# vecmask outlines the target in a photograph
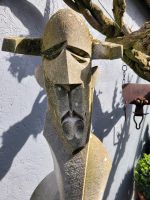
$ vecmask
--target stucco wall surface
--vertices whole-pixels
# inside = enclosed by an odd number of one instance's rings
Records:
[[[1,62],[0,67],[0,156],[0,200],[29,200],[33,192],[41,181],[53,170],[53,163],[51,154],[47,143],[42,134],[47,103],[46,97],[43,89],[39,86],[34,77],[34,68],[42,62],[40,57],[17,55],[0,51],[0,58]],[[149,127],[150,115],[147,115],[142,126],[141,130],[136,130],[135,125],[132,118],[134,109],[128,108],[127,122],[124,121],[121,89],[122,83],[122,61],[119,59],[113,61],[103,60],[97,61],[93,61],[93,65],[99,65],[99,73],[95,88],[94,97],[94,105],[92,129],[95,133],[104,143],[112,159],[113,166],[110,175],[104,196],[104,200],[126,200],[132,198],[132,168],[142,149],[142,146],[147,139],[149,134]],[[44,27],[50,16],[59,9],[67,6],[60,0],[32,0],[28,1],[24,0],[0,0],[0,49],[3,37],[16,35],[37,36],[41,36]],[[142,5],[141,1],[134,1],[127,0],[127,12],[125,15],[127,25],[133,30],[138,29],[145,21],[150,19],[147,8]],[[126,80],[135,83],[148,83],[137,77],[133,71],[128,68],[126,76]],[[111,15],[111,0],[101,1]],[[103,36],[89,26],[92,34],[97,38],[104,39]],[[144,110],[148,113],[148,107]]]

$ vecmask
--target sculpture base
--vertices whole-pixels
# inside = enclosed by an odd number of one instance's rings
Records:
[[[58,188],[56,181],[56,177],[55,176],[54,171],[52,172],[44,178],[41,182],[37,187],[33,193],[31,198],[29,199],[32,200],[58,200],[60,199],[59,195]]]
[[[36,189],[32,196],[30,200],[75,200],[73,199],[80,200],[102,200],[105,188],[111,167],[111,162],[105,147],[104,146],[95,135],[91,134],[90,139],[86,147],[79,152],[71,159],[64,163],[64,174],[62,174],[65,181],[63,182],[64,194],[63,196],[61,193],[59,197],[60,188],[57,184],[56,178],[54,172],[47,176],[39,185]]]

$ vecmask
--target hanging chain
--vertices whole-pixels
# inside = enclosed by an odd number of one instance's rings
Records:
[[[126,83],[126,77],[127,65],[123,64],[125,65],[122,65],[123,76],[122,85]]]
[[[126,77],[127,65],[123,64],[122,67],[123,74],[122,85],[122,89],[123,87],[123,86],[126,82]],[[124,106],[123,111],[124,109],[125,122],[127,118],[126,113],[126,102],[124,102]]]

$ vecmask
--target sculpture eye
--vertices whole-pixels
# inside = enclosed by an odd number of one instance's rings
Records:
[[[44,54],[44,58],[51,60],[52,60],[58,57],[61,52],[62,51],[57,51],[59,52],[55,52]]]
[[[88,53],[81,49],[71,46],[67,46],[67,50],[70,51],[72,56],[80,63],[86,63],[90,57]]]
[[[90,58],[90,55],[86,52],[83,50],[76,47],[71,46],[67,46],[67,50],[68,50],[74,54],[81,57],[86,58]]]
[[[63,42],[58,44],[42,52],[42,55],[47,59],[52,60],[58,57],[59,55],[62,51],[66,42],[66,41]]]

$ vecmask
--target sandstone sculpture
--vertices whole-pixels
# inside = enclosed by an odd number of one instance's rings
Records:
[[[46,91],[48,98],[48,108],[44,132],[44,135],[51,149],[54,161],[55,172],[59,193],[59,199],[64,200],[101,200],[111,167],[111,162],[105,148],[96,136],[90,132],[91,124],[91,119],[93,88],[93,75],[96,71],[96,67],[91,68],[91,63],[92,59],[113,59],[122,57],[122,46],[116,44],[94,40],[90,34],[88,29],[80,16],[70,9],[62,9],[52,16],[47,24],[42,38],[20,38],[12,37],[4,39],[2,50],[22,54],[42,56],[43,62],[43,66],[37,71],[37,79],[42,84]],[[42,81],[42,76],[45,80]]]

